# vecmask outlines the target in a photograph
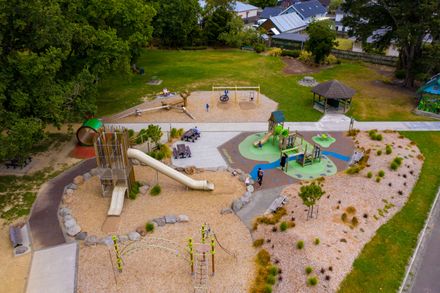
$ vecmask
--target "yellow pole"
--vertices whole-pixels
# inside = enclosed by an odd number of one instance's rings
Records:
[[[211,240],[211,248],[212,264],[212,275],[216,274],[215,273],[215,245],[213,237]]]
[[[118,239],[116,235],[113,235],[112,238],[116,255],[117,262],[116,260],[116,262],[118,271],[121,273],[122,271],[122,258],[120,256],[119,248],[117,243]]]
[[[194,272],[194,255],[193,246],[193,242],[192,238],[189,238],[188,241],[188,245],[190,256],[191,273],[193,276]]]

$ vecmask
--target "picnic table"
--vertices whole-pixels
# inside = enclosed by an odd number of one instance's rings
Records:
[[[184,141],[190,142],[195,142],[200,136],[200,132],[194,128],[187,131],[183,134],[182,139]]]
[[[184,144],[179,144],[174,148],[173,149],[173,155],[175,159],[182,158],[192,157],[191,156],[191,152],[189,146],[187,146]]]

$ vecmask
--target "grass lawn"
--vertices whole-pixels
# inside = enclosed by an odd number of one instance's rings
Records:
[[[343,38],[337,38],[336,40],[338,43],[338,47],[337,45],[336,49],[341,50],[351,51],[353,46],[353,41],[349,39]]]
[[[424,155],[425,159],[419,179],[413,190],[407,203],[397,214],[379,229],[374,237],[364,248],[353,264],[353,269],[342,283],[339,292],[343,293],[362,292],[397,292],[405,273],[406,266],[416,245],[418,235],[422,228],[440,184],[440,177],[438,161],[440,157],[440,132],[404,132],[403,135],[416,142],[421,151]]]
[[[145,69],[145,75],[111,75],[103,77],[99,89],[99,95],[97,100],[99,116],[112,114],[133,106],[141,102],[141,97],[159,92],[165,87],[172,91],[191,90],[210,90],[211,85],[260,85],[263,93],[279,103],[279,109],[284,111],[287,121],[317,121],[322,114],[312,108],[312,96],[309,88],[300,86],[296,83],[304,75],[290,75],[283,73],[284,62],[278,57],[265,56],[250,52],[235,50],[215,50],[193,51],[159,50],[144,50],[136,65]],[[339,65],[325,69],[312,75],[319,81],[337,79],[358,90],[350,114],[359,120],[420,120],[427,119],[412,114],[411,110],[415,107],[413,92],[399,91],[378,81],[386,78],[375,70],[362,63],[344,61]],[[154,75],[165,81],[159,86],[150,86],[145,83]]]

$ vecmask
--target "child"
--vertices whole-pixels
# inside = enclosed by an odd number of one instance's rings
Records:
[[[207,102],[205,106],[206,112],[209,112],[209,105]]]
[[[258,168],[257,177],[257,181],[259,185],[260,189],[261,188],[262,182],[263,181],[264,171],[260,168]]]

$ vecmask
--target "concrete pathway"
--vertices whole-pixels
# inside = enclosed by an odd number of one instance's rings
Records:
[[[228,141],[240,133],[238,132],[203,132],[200,138],[193,143],[191,142],[178,141],[172,146],[175,146],[182,143],[190,147],[192,155],[192,158],[176,159],[172,158],[172,164],[177,167],[196,166],[200,168],[206,168],[227,167],[228,165],[225,161],[222,156],[218,150],[218,147]]]
[[[279,186],[277,187],[268,189],[258,190],[253,193],[253,198],[251,202],[244,207],[244,208],[237,212],[237,215],[248,228],[251,231],[253,224],[253,220],[258,216],[263,214],[267,210],[270,205],[285,187],[286,186]]]
[[[65,244],[50,248],[37,251],[33,254],[30,272],[26,292],[29,293],[61,293],[72,293],[76,292],[76,262],[78,251],[77,242],[72,242],[74,243]]]

